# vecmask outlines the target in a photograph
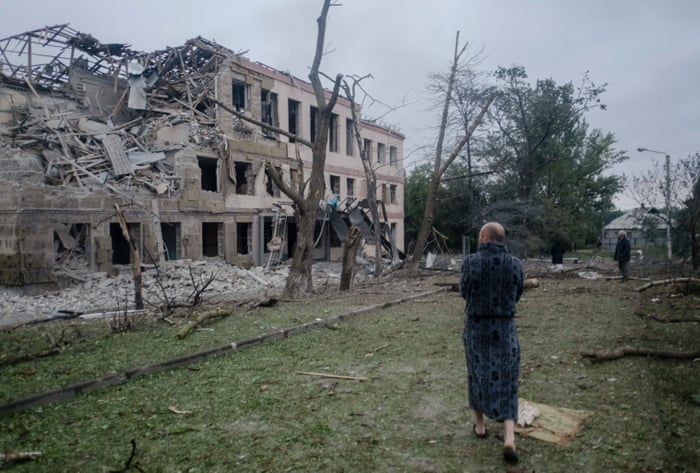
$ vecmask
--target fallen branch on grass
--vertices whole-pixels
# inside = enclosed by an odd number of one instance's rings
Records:
[[[641,348],[637,348],[630,346],[625,346],[614,350],[602,350],[591,352],[586,352],[582,353],[583,357],[591,358],[595,361],[607,361],[619,359],[628,356],[641,356],[654,357],[666,359],[694,359],[700,357],[700,350],[686,352],[659,350],[654,350]]]
[[[673,278],[656,281],[653,281],[637,288],[637,292],[641,292],[652,287],[662,285],[677,283],[689,283],[700,284],[700,278],[684,277],[682,278]]]
[[[313,372],[301,372],[301,371],[296,374],[314,376],[327,378],[338,379],[353,380],[362,381],[366,381],[369,379],[365,377],[337,375],[325,373]]]
[[[680,323],[699,322],[700,318],[696,317],[686,318],[666,318],[657,316],[653,314],[646,314],[642,312],[638,311],[634,313],[641,317],[648,318],[657,322],[662,323]],[[697,308],[693,309],[697,311]]]
[[[42,453],[37,451],[28,451],[20,452],[10,449],[0,453],[0,460],[5,464],[15,463],[34,459],[42,455]]]
[[[233,312],[229,310],[217,309],[216,310],[208,311],[200,313],[190,322],[177,332],[176,337],[180,339],[185,337],[196,328],[204,322],[212,319],[217,318],[228,316],[232,314]]]
[[[136,442],[133,438],[130,443],[131,443],[131,451],[129,457],[124,464],[124,468],[117,470],[110,470],[110,473],[123,473],[127,471],[132,468],[138,471],[143,472],[144,470],[140,468],[137,464],[132,465],[132,461],[134,460],[136,453]]]
[[[61,348],[53,348],[39,353],[30,354],[26,354],[11,358],[5,359],[4,360],[0,359],[0,363],[9,366],[18,364],[26,362],[30,362],[38,359],[52,356],[62,352]]]
[[[181,329],[176,335],[176,337],[181,339],[185,337],[205,322],[217,318],[226,317],[234,314],[234,311],[229,309],[217,309],[200,313],[190,322]],[[258,300],[245,304],[249,310],[258,307],[273,307],[280,301],[275,298],[262,298]]]

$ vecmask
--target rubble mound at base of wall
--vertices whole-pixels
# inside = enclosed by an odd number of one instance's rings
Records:
[[[210,305],[241,302],[267,297],[280,297],[290,268],[284,264],[271,269],[256,267],[247,270],[218,260],[200,261],[177,260],[166,263],[163,275],[154,267],[143,271],[143,295],[147,306],[160,306],[164,304],[163,290],[167,293],[170,305],[190,303],[196,286],[201,289],[208,280],[213,279],[202,294],[203,304]],[[69,284],[60,290],[46,291],[41,294],[30,294],[24,288],[0,287],[0,297],[3,301],[3,307],[0,313],[0,329],[53,318],[66,318],[82,314],[92,314],[132,308],[134,299],[134,285],[130,266],[120,266],[118,275],[111,277],[104,273],[91,273],[86,270],[66,268],[56,273],[57,278]],[[337,287],[340,279],[340,263],[315,263],[313,267],[314,284],[317,288],[326,285]],[[366,272],[359,270],[356,279],[366,278]]]

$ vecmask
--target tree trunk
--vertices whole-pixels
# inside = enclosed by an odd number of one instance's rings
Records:
[[[359,228],[353,225],[350,229],[349,235],[343,246],[343,253],[341,277],[339,290],[344,291],[349,290],[352,286],[354,274],[356,256],[358,247],[361,239],[361,232]]]
[[[115,204],[115,209],[123,236],[129,242],[131,253],[131,260],[133,273],[135,305],[136,309],[143,309],[144,305],[143,294],[143,289],[141,267],[141,261],[136,243],[128,230],[128,227],[124,216],[118,204]]]
[[[314,234],[316,215],[315,208],[311,210],[304,208],[298,208],[297,215],[297,238],[284,291],[284,297],[290,299],[298,298],[313,291],[312,271]]]
[[[425,205],[423,220],[417,236],[415,246],[408,269],[409,275],[417,275],[420,261],[433,224],[437,193],[439,185],[439,176],[433,174],[430,185],[428,194]]]

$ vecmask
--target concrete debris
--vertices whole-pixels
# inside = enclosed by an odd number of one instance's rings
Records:
[[[127,266],[118,266],[119,273],[114,277],[109,277],[106,273],[92,272],[78,266],[57,272],[64,288],[37,294],[27,294],[26,288],[0,287],[0,297],[3,301],[3,308],[0,314],[0,328],[7,328],[43,320],[69,318],[88,313],[92,318],[95,313],[121,311],[133,307],[134,289],[131,268]],[[242,268],[218,260],[206,261],[177,260],[166,263],[164,275],[160,276],[157,267],[143,270],[144,299],[148,308],[164,304],[163,291],[167,293],[171,305],[192,303],[190,299],[195,290],[192,279],[200,289],[210,277],[215,278],[202,294],[203,304],[208,306],[257,300],[263,297],[280,297],[288,274],[288,265],[281,265],[269,270],[262,267]],[[339,287],[341,264],[320,262],[313,265],[314,287]],[[368,277],[367,272],[360,269],[355,279],[362,280]]]

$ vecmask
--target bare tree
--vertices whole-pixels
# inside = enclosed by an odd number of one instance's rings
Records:
[[[472,135],[481,122],[489,107],[495,98],[494,94],[489,94],[480,110],[471,121],[464,121],[463,133],[446,148],[445,142],[450,120],[450,107],[456,103],[456,84],[465,59],[465,54],[468,48],[468,43],[460,47],[459,32],[457,32],[452,63],[444,94],[444,100],[433,165],[432,173],[425,204],[424,217],[416,239],[415,247],[408,266],[409,274],[417,274],[422,254],[432,228],[439,187],[443,176],[450,165],[460,154],[469,141]]]
[[[639,204],[660,209],[665,208],[667,197],[671,208],[680,208],[684,206],[684,202],[690,195],[698,177],[700,177],[700,153],[695,155],[670,161],[667,168],[656,160],[652,161],[652,167],[647,172],[631,175],[624,175],[625,185],[630,197]]]
[[[700,152],[693,155],[672,161],[668,155],[664,165],[657,161],[653,161],[651,169],[644,173],[634,175],[624,176],[625,186],[629,196],[636,202],[649,208],[666,209],[658,214],[671,229],[675,240],[678,232],[687,236],[688,242],[683,238],[678,239],[684,244],[689,243],[695,261],[698,261],[697,224],[697,218],[689,218],[699,211],[693,206],[697,204],[697,197],[694,193],[700,179]],[[684,255],[685,251],[681,250],[676,253]],[[682,218],[676,219],[676,214]]]
[[[330,122],[333,109],[337,101],[343,76],[339,73],[333,80],[333,89],[329,92],[322,86],[320,69],[324,51],[327,18],[330,7],[341,5],[328,0],[324,0],[321,12],[317,20],[317,33],[315,53],[309,75],[316,101],[317,115],[314,141],[307,140],[282,129],[244,115],[217,100],[213,102],[228,112],[241,119],[266,129],[294,139],[297,150],[297,168],[300,178],[296,187],[287,183],[277,169],[269,162],[265,162],[265,171],[279,189],[293,201],[296,210],[297,224],[297,234],[296,243],[284,291],[284,298],[297,298],[313,291],[312,266],[315,224],[319,209],[319,203],[323,200],[325,187],[324,176]],[[312,149],[312,164],[310,178],[306,180],[303,173],[304,167],[298,147],[300,144]]]
[[[315,224],[320,202],[324,196],[324,173],[331,115],[339,94],[342,77],[339,73],[335,78],[332,91],[328,95],[321,82],[320,66],[323,56],[328,12],[331,6],[338,6],[330,0],[324,0],[321,13],[317,20],[318,25],[315,52],[309,76],[316,100],[317,114],[315,140],[311,143],[312,155],[312,166],[306,194],[302,193],[300,188],[293,188],[285,183],[270,164],[266,164],[266,171],[281,190],[292,199],[296,206],[297,216],[297,238],[291,265],[284,292],[285,297],[295,298],[312,291],[312,262]]]
[[[318,113],[317,117],[315,139],[312,145],[312,167],[308,185],[308,193],[304,195],[284,184],[281,179],[273,179],[280,188],[293,200],[297,207],[298,225],[298,234],[289,275],[287,279],[284,292],[285,296],[294,298],[313,290],[312,277],[312,262],[315,225],[319,202],[324,198],[324,175],[329,129],[332,111],[338,97],[342,75],[336,76],[332,92],[327,96],[320,77],[320,69],[324,46],[328,12],[330,7],[337,5],[328,0],[324,0],[321,13],[317,20],[318,27],[315,54],[309,76],[315,95]],[[268,163],[266,169],[270,177],[275,176]]]

